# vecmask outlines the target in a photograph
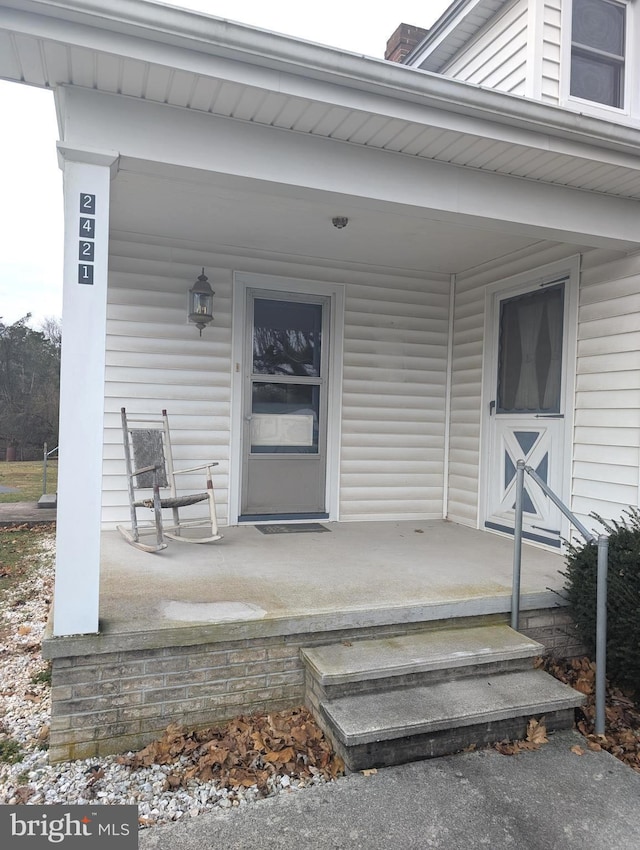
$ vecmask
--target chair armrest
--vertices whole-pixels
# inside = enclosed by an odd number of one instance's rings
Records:
[[[131,472],[130,477],[134,477],[141,474],[157,471],[161,465],[157,464],[141,468]]]
[[[193,472],[193,471],[197,471],[213,467],[220,464],[217,462],[212,462],[194,467],[189,468],[180,470],[174,470],[174,475]]]

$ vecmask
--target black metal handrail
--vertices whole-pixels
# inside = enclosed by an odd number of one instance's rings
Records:
[[[597,572],[596,626],[596,673],[595,680],[596,702],[595,729],[596,735],[604,735],[605,727],[606,659],[607,603],[607,582],[609,537],[604,534],[597,536],[588,530],[531,467],[527,466],[524,460],[518,460],[516,467],[516,491],[515,512],[511,623],[512,629],[519,630],[521,561],[523,528],[523,497],[525,472],[531,477],[558,508],[589,544],[597,544],[598,549]]]

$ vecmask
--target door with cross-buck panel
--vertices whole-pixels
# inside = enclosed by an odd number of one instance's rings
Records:
[[[538,282],[532,287],[503,292],[495,296],[492,305],[495,346],[491,360],[490,401],[486,412],[489,438],[486,471],[486,492],[484,526],[490,530],[512,534],[514,527],[516,492],[516,464],[521,458],[561,499],[565,490],[565,442],[567,383],[566,370],[566,330],[568,279],[562,278],[546,282]],[[560,511],[527,474],[523,496],[523,536],[531,541],[558,548],[561,544],[562,524]]]

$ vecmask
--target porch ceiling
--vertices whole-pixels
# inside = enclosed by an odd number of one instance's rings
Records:
[[[639,131],[596,119],[586,118],[521,98],[490,91],[414,69],[348,53],[167,6],[121,0],[115,12],[98,0],[65,0],[65,4],[28,0],[4,0],[0,5],[0,77],[43,87],[78,86],[249,122],[456,165],[634,199],[640,199]]]
[[[286,260],[339,268],[368,269],[413,275],[462,273],[489,262],[496,262],[516,253],[543,250],[550,242],[481,227],[441,221],[428,217],[428,212],[313,190],[288,190],[283,186],[181,169],[168,169],[167,177],[151,176],[121,169],[113,184],[111,207],[111,232],[114,237],[147,241],[160,239],[165,246],[198,248],[234,255]],[[345,229],[335,229],[330,219],[345,215],[350,221]]]

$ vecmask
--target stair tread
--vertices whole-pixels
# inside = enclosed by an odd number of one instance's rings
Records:
[[[418,685],[379,692],[341,697],[332,701],[320,704],[338,739],[347,746],[352,746],[476,724],[503,720],[510,717],[536,715],[578,706],[584,702],[584,696],[541,670],[525,671],[473,677],[427,685]]]
[[[340,643],[311,648],[302,648],[301,653],[304,661],[322,685],[328,685],[467,666],[474,664],[533,657],[545,652],[542,645],[504,625],[493,625],[420,631],[401,636],[381,639],[357,641],[350,644]]]

